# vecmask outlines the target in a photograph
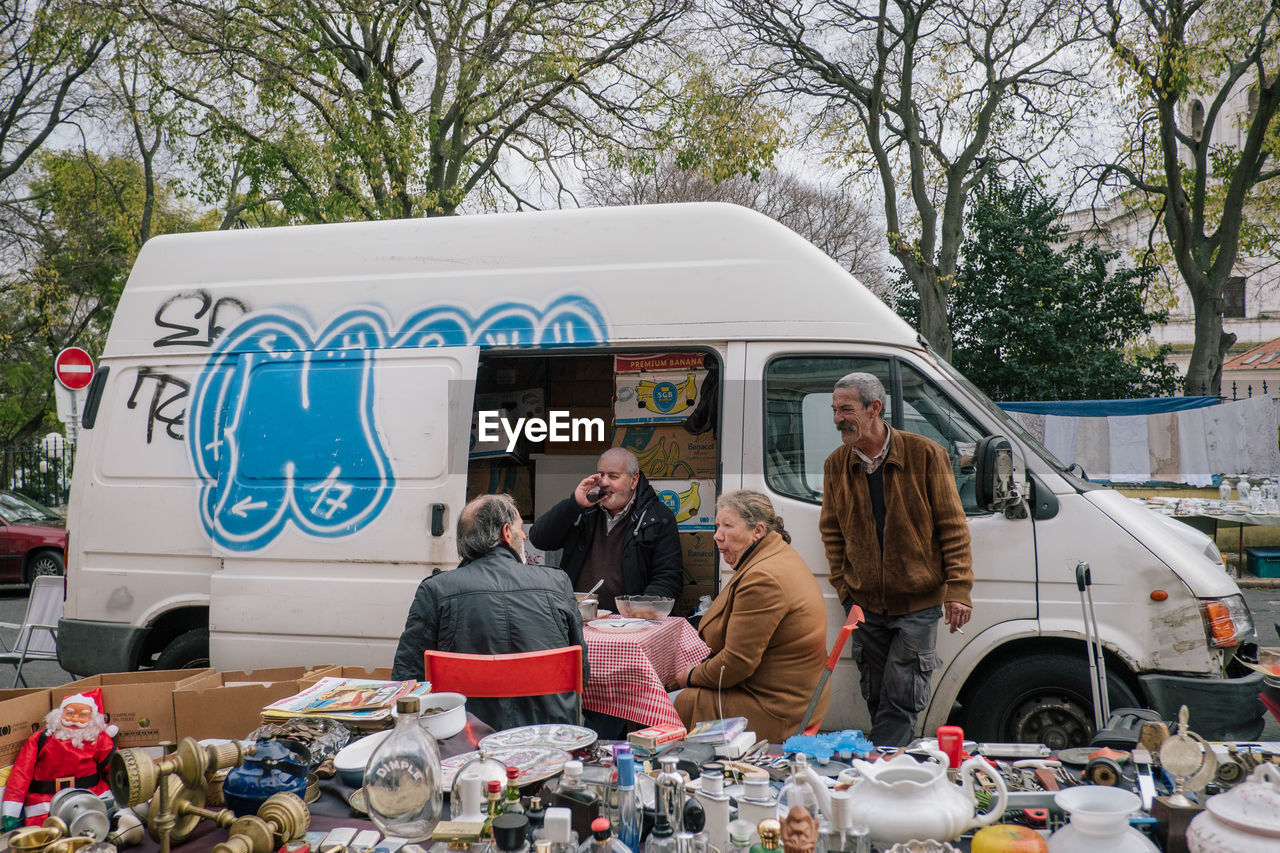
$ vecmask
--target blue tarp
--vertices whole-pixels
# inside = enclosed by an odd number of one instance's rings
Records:
[[[1012,402],[998,404],[1005,411],[1077,417],[1099,417],[1133,415],[1146,415],[1173,412],[1216,405],[1220,402],[1219,397],[1212,396],[1192,396],[1106,400]]]

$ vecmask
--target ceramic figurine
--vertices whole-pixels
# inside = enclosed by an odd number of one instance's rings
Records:
[[[793,805],[787,815],[781,822],[781,840],[785,853],[813,853],[818,837],[817,821],[806,808],[800,805]]]

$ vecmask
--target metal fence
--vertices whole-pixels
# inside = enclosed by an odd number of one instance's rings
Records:
[[[57,507],[66,505],[70,487],[75,445],[58,436],[39,440],[0,446],[0,488],[20,493],[46,506]]]

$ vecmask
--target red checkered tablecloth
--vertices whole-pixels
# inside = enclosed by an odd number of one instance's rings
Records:
[[[652,627],[637,632],[615,633],[596,630],[588,623],[584,629],[590,665],[590,678],[584,689],[584,706],[593,711],[611,714],[648,726],[663,723],[681,724],[665,687],[677,673],[686,671],[706,658],[711,652],[689,622],[682,618],[668,617]]]

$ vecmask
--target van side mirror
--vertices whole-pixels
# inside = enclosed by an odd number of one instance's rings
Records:
[[[975,483],[975,495],[978,505],[986,512],[1014,510],[1021,505],[1021,498],[1014,480],[1014,464],[1012,447],[1008,439],[1000,434],[981,439],[977,444],[974,453]]]

